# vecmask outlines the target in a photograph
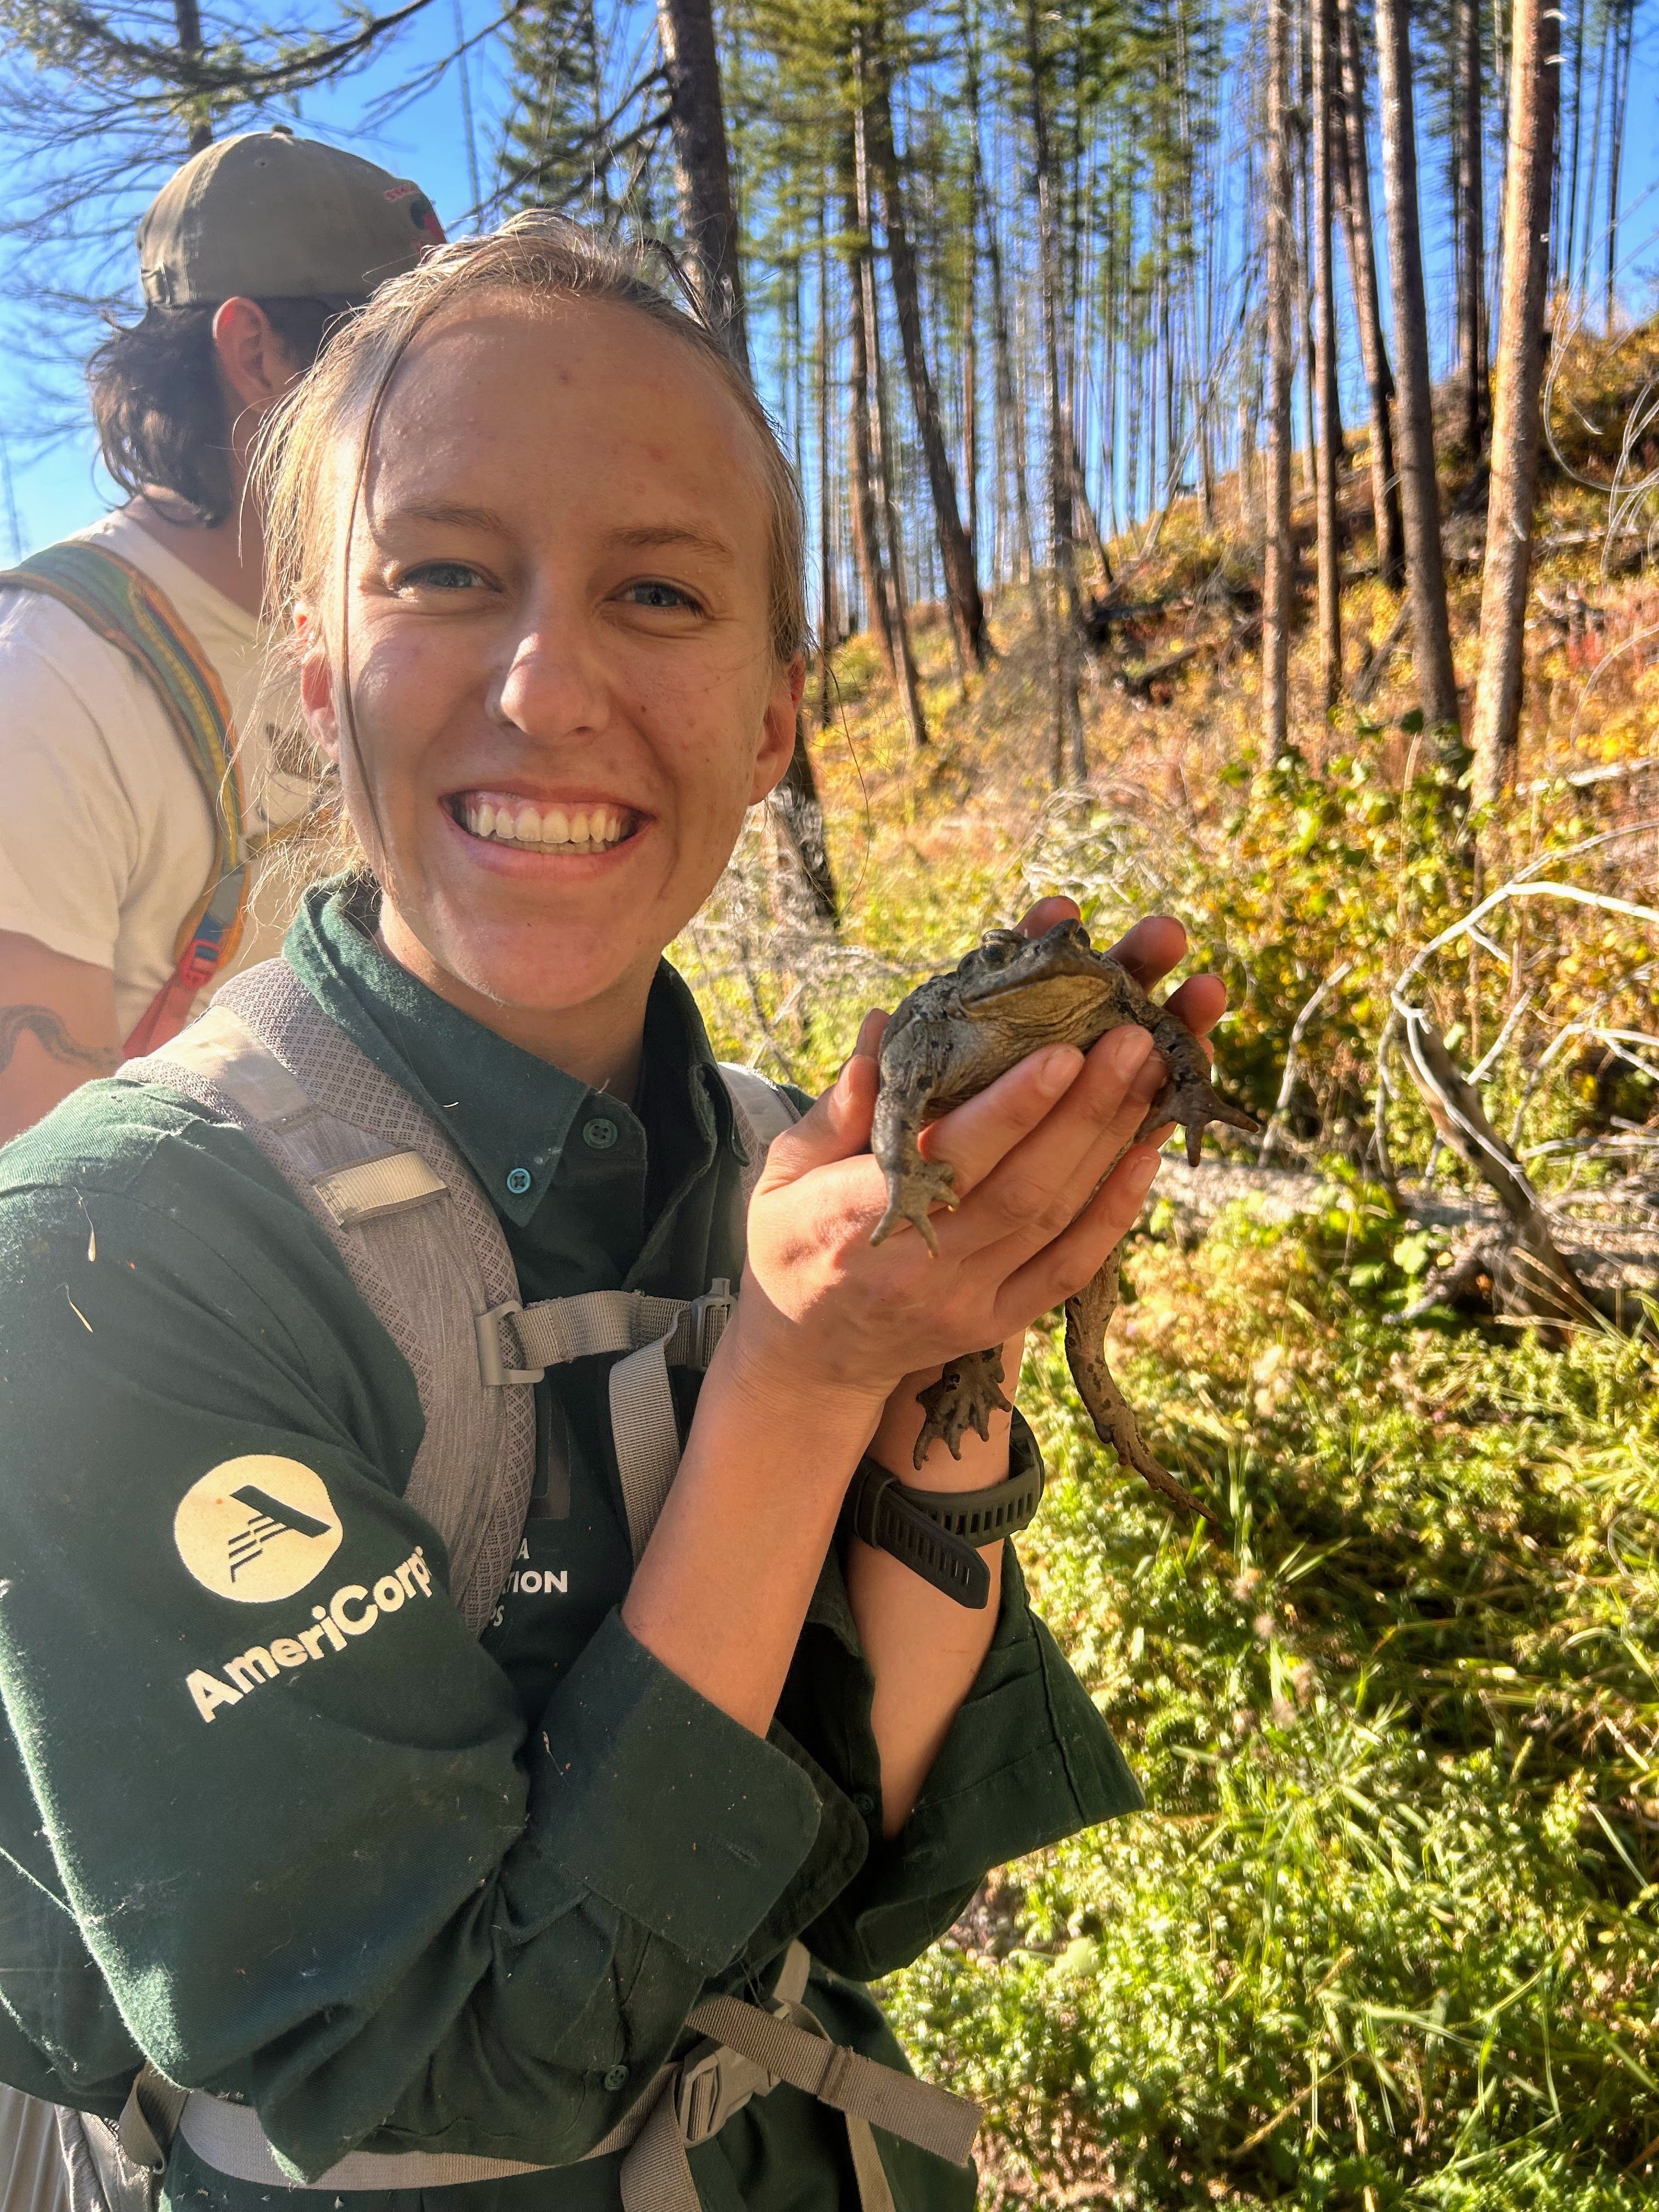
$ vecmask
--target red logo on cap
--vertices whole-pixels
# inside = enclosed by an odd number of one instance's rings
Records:
[[[446,234],[430,202],[415,184],[404,182],[387,189],[383,197],[393,204],[407,199],[411,203],[410,210],[414,225],[423,232],[431,243],[440,245],[447,242]]]

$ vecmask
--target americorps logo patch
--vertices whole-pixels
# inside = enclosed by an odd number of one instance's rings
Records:
[[[320,1476],[300,1462],[276,1455],[249,1455],[222,1462],[199,1479],[181,1499],[174,1519],[174,1540],[180,1557],[191,1575],[208,1589],[238,1602],[264,1603],[289,1598],[303,1589],[322,1571],[342,1541],[342,1524]]]

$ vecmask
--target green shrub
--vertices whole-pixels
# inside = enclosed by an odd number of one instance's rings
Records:
[[[1144,1781],[1149,1810],[1011,1870],[960,1930],[887,1990],[910,2047],[991,2106],[990,2200],[1132,2207],[1285,2202],[1302,2207],[1616,2208],[1649,2201],[1659,2136],[1659,1905],[1651,1769],[1659,1730],[1659,1489],[1646,1353],[1627,1341],[1583,1336],[1557,1357],[1522,1339],[1401,1333],[1395,1321],[1423,1258],[1373,1193],[1334,1188],[1324,1212],[1287,1230],[1234,1213],[1195,1254],[1144,1240],[1119,1370],[1156,1445],[1223,1510],[1225,1547],[1186,1536],[1115,1472],[1082,1419],[1054,1344],[1038,1346],[1023,1384],[1056,1476],[1042,1516],[1024,1544],[1036,1598],[1086,1678]]]

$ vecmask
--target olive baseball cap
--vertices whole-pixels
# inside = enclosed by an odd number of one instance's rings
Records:
[[[416,265],[424,251],[445,238],[431,203],[421,188],[349,152],[276,128],[234,136],[202,149],[170,179],[145,213],[137,232],[143,297],[152,306],[217,305],[234,296],[269,299],[306,297],[361,301],[385,280]]]

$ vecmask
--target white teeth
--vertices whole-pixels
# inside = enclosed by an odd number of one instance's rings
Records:
[[[459,801],[459,812],[466,830],[479,838],[547,851],[557,850],[590,852],[604,851],[621,842],[629,827],[627,816],[617,809],[599,805],[568,811],[563,807],[550,806],[544,811],[526,802],[496,806],[495,802],[467,797]]]

